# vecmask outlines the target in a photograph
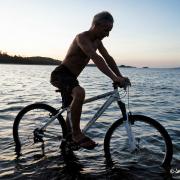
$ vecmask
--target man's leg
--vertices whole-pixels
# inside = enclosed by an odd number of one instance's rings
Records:
[[[92,140],[84,135],[81,131],[80,126],[80,121],[82,109],[82,107],[85,97],[85,91],[82,87],[78,86],[72,90],[72,94],[73,98],[71,105],[71,112],[72,130],[72,138],[75,142],[79,143],[79,145],[85,148],[93,149],[96,145],[96,143]]]
[[[72,94],[73,99],[71,103],[71,104],[70,108],[71,106],[71,114],[72,128],[73,134],[72,132],[73,138],[76,142],[77,141],[81,138],[82,138],[82,133],[80,127],[80,121],[82,109],[82,107],[85,97],[85,91],[82,87],[78,86],[74,88],[73,87]]]

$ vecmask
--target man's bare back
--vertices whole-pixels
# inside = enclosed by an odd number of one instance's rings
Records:
[[[97,40],[92,40],[88,31],[86,31],[82,33],[77,35],[70,46],[70,47],[65,58],[62,63],[64,65],[74,74],[77,76],[79,75],[84,68],[88,63],[90,59],[91,58],[87,56],[79,46],[78,44],[78,40],[79,38],[84,39],[88,39],[95,52],[97,50],[98,46],[100,40],[96,39]]]

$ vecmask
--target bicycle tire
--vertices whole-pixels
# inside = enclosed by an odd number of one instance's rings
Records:
[[[133,153],[128,151],[128,137],[125,129],[124,122],[123,118],[120,119],[113,123],[107,132],[105,136],[104,143],[104,149],[105,155],[107,162],[117,163],[123,166],[127,166],[129,165],[136,164],[144,166],[162,166],[165,168],[169,168],[171,163],[173,152],[173,148],[171,139],[168,133],[165,129],[160,123],[153,119],[146,116],[140,115],[130,115],[129,120],[131,124],[132,131],[133,131],[138,148],[138,150]],[[143,145],[144,142],[144,147]]]
[[[35,145],[43,142],[43,148],[49,147],[49,149],[53,149],[53,146],[57,145],[57,138],[59,139],[63,139],[66,135],[67,131],[66,124],[62,116],[60,114],[58,117],[58,123],[56,119],[53,123],[48,126],[45,132],[46,136],[42,138],[41,142],[37,143],[33,143],[34,139],[34,130],[38,128],[42,127],[42,123],[48,122],[44,120],[46,120],[57,113],[58,111],[54,108],[46,104],[40,103],[34,103],[23,108],[17,115],[14,121],[13,128],[13,136],[15,144],[15,151],[17,155],[21,155],[21,151],[23,146],[27,146],[26,151],[27,154],[28,152],[27,148],[28,149],[35,149],[36,148],[31,146],[36,146]],[[30,148],[28,147],[30,146],[32,147]],[[53,140],[52,142],[50,141]]]

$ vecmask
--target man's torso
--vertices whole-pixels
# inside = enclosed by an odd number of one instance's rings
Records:
[[[64,65],[75,75],[78,76],[84,68],[88,63],[90,59],[82,50],[78,45],[77,40],[77,39],[75,38],[72,43],[69,49],[65,58],[62,63]],[[94,40],[96,41],[91,41],[92,43],[92,45],[95,51],[97,50],[98,46],[99,40]],[[84,35],[88,36],[86,31],[85,33],[84,31]]]

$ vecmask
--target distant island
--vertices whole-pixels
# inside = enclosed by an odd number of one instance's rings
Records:
[[[118,67],[123,68],[135,68],[137,67],[123,65],[118,65]],[[97,65],[94,64],[88,64],[88,66],[93,67]]]
[[[126,68],[137,68],[133,66],[120,65],[117,67]]]
[[[60,60],[55,59],[47,57],[36,56],[32,57],[26,57],[18,56],[14,55],[16,56],[11,56],[6,53],[2,53],[0,50],[0,64],[16,64],[33,65],[60,65],[62,61]],[[119,65],[118,67],[123,68],[135,68],[137,67],[123,65]],[[88,64],[89,67],[93,67],[97,65],[94,64]]]

